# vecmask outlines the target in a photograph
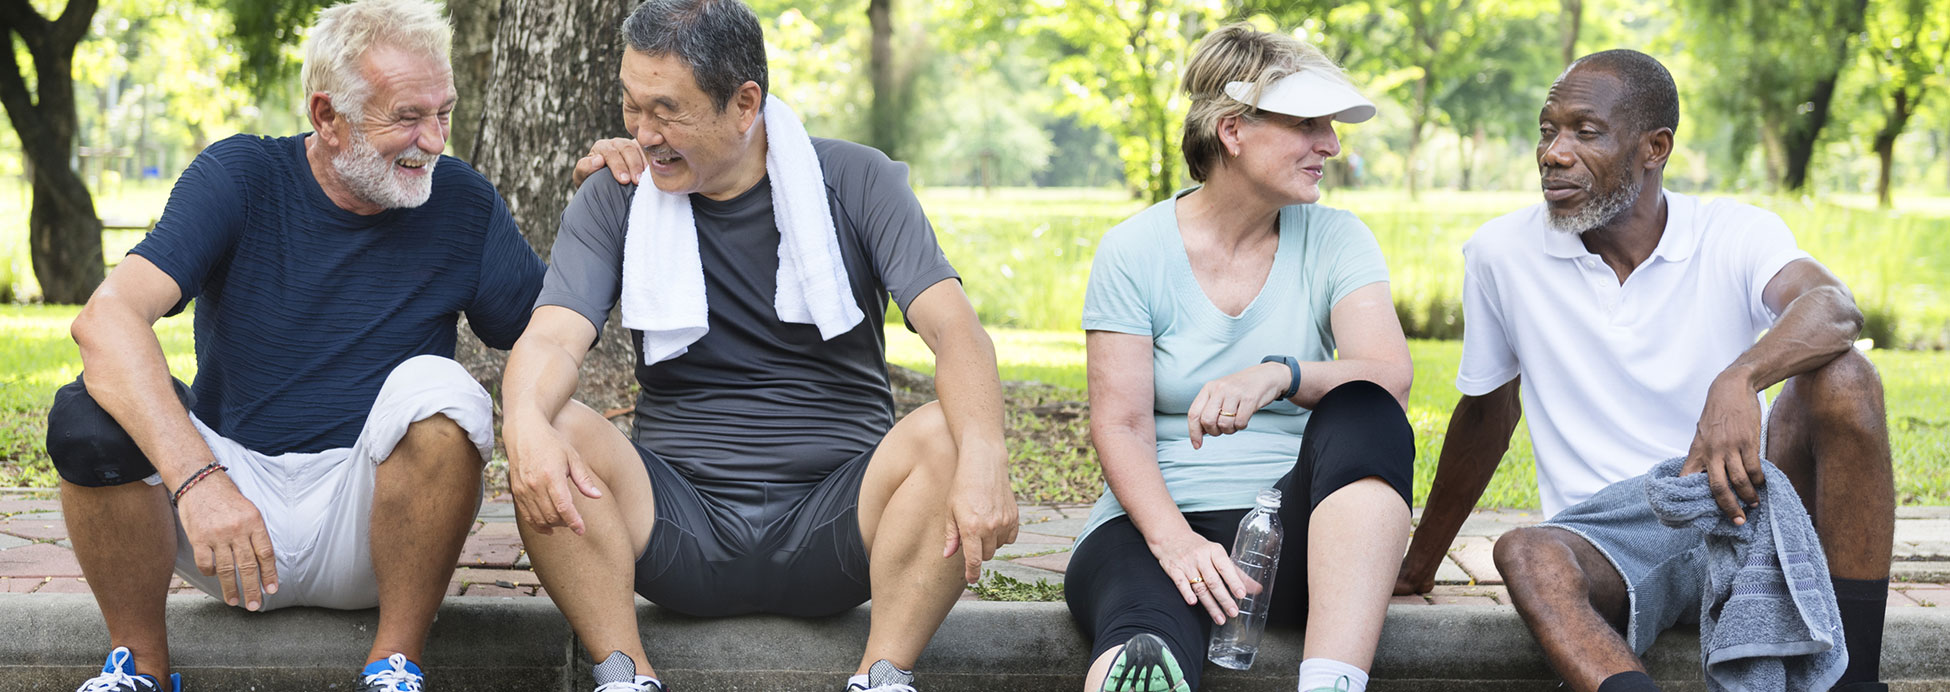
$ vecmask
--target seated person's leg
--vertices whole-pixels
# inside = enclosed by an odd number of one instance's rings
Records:
[[[524,521],[517,524],[535,569],[551,599],[564,614],[594,662],[603,662],[615,651],[630,657],[637,675],[654,676],[640,640],[634,600],[638,557],[649,543],[657,516],[651,481],[643,453],[602,414],[577,401],[569,401],[553,421],[553,431],[570,444],[595,477],[589,481],[602,495],[592,499],[571,486],[557,491],[572,499],[585,527],[580,535],[564,527],[542,532]]]
[[[1645,497],[1643,476],[1612,484],[1584,502],[1564,510],[1542,525],[1514,530],[1496,540],[1494,559],[1521,617],[1540,643],[1554,670],[1579,692],[1655,689],[1638,656],[1648,649],[1661,631],[1676,623],[1697,621],[1704,571],[1701,555],[1703,539],[1697,530],[1670,529],[1659,523]]]
[[[434,356],[417,356],[396,367],[382,387],[350,464],[376,464],[371,495],[369,544],[380,609],[379,625],[366,663],[375,663],[396,652],[420,662],[425,640],[478,507],[484,458],[492,450],[492,401],[482,387],[455,361]],[[341,525],[357,527],[355,517]]]
[[[1084,692],[1197,689],[1213,624],[1202,606],[1185,604],[1182,594],[1148,548],[1144,538],[1128,517],[1118,517],[1093,530],[1076,549],[1065,582],[1065,598],[1082,634],[1092,642],[1092,663],[1085,680]],[[1190,513],[1186,518],[1201,535],[1223,527],[1223,534],[1210,539],[1230,538],[1243,511]],[[1157,638],[1165,652],[1136,651],[1124,657],[1126,645],[1141,634]]]
[[[164,614],[167,591],[177,551],[177,520],[152,466],[123,428],[93,400],[80,377],[57,392],[48,414],[47,452],[61,477],[62,509],[74,552],[106,622],[112,647],[128,647],[134,655],[134,670],[166,680],[170,669]],[[187,409],[192,401],[187,388],[179,380],[174,387]]]
[[[1408,534],[1414,451],[1413,431],[1399,403],[1386,389],[1372,382],[1354,381],[1332,389],[1313,409],[1302,438],[1302,450],[1294,471],[1276,485],[1283,491],[1281,516],[1285,537],[1273,603],[1275,620],[1290,622],[1305,619],[1306,633],[1300,690],[1332,687],[1341,675],[1350,677],[1353,689],[1364,688]]]
[[[949,499],[957,465],[957,449],[938,401],[921,407],[900,420],[875,449],[860,481],[858,512],[861,539],[868,556],[873,607],[868,643],[856,673],[865,674],[876,661],[885,660],[904,670],[910,670],[963,589],[963,559],[959,553],[944,558],[949,514]]]
[[[1878,681],[1882,631],[1893,542],[1894,506],[1893,474],[1882,387],[1873,365],[1861,353],[1851,350],[1819,369],[1788,379],[1770,412],[1765,455],[1791,478],[1822,539],[1841,614],[1850,661],[1837,687]],[[1846,540],[1827,540],[1840,535]]]

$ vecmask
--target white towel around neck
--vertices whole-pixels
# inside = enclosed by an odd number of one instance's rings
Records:
[[[856,327],[865,317],[854,300],[826,195],[824,177],[809,136],[794,112],[775,96],[768,96],[762,113],[767,147],[765,166],[770,182],[775,222],[780,232],[779,261],[774,307],[781,322],[816,325],[827,341]],[[689,195],[665,194],[647,179],[641,180],[631,202],[624,246],[620,302],[622,326],[643,332],[643,363],[649,365],[680,356],[708,331],[708,311],[696,227]]]

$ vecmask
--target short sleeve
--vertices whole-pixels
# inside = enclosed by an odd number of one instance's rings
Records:
[[[620,294],[623,247],[633,186],[626,186],[600,171],[586,179],[564,211],[535,307],[554,305],[571,309],[588,319],[600,334]]]
[[[128,253],[144,257],[172,278],[179,286],[180,298],[166,315],[179,314],[219,269],[230,255],[245,218],[237,182],[218,155],[225,147],[250,146],[242,141],[227,141],[213,145],[197,156],[176,182],[162,214],[151,231]]]
[[[874,266],[883,285],[904,313],[913,300],[936,283],[960,277],[945,257],[931,225],[909,184],[906,165],[889,159],[882,152],[863,146],[832,142],[821,153],[829,183],[838,195],[842,213],[855,224],[868,248]]]
[[[1520,367],[1496,293],[1495,276],[1489,265],[1481,256],[1481,252],[1466,244],[1463,250],[1465,271],[1463,281],[1464,341],[1456,388],[1466,396],[1484,396],[1519,375]]]
[[[1756,209],[1756,219],[1744,232],[1736,245],[1739,266],[1733,269],[1746,279],[1750,317],[1758,330],[1770,327],[1779,316],[1766,305],[1764,299],[1765,289],[1786,265],[1794,261],[1812,257],[1799,248],[1790,230],[1779,216],[1771,212]]]
[[[1106,331],[1154,337],[1151,302],[1149,298],[1151,282],[1144,280],[1151,272],[1147,271],[1147,257],[1140,247],[1134,247],[1141,238],[1136,227],[1120,226],[1106,234],[1093,259],[1082,312],[1082,328],[1087,331]]]
[[[1389,277],[1385,259],[1371,230],[1352,213],[1338,212],[1332,216],[1335,227],[1333,236],[1338,246],[1328,276],[1329,309],[1356,290],[1374,283],[1388,281]]]
[[[481,261],[474,299],[466,311],[469,325],[485,344],[498,349],[510,349],[525,328],[540,288],[545,267],[520,233],[504,203],[495,194],[492,214],[483,242]]]

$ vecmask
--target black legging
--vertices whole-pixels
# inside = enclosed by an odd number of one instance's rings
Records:
[[[1368,381],[1354,381],[1334,388],[1314,407],[1303,434],[1301,451],[1294,469],[1275,484],[1286,500],[1279,511],[1285,538],[1268,621],[1283,625],[1303,625],[1307,609],[1307,533],[1311,511],[1327,496],[1353,482],[1375,476],[1390,484],[1406,503],[1410,502],[1414,454],[1413,432],[1400,405],[1383,387]],[[1202,606],[1185,604],[1177,588],[1161,568],[1129,516],[1120,516],[1094,529],[1074,552],[1066,578],[1066,601],[1082,633],[1094,642],[1091,660],[1142,632],[1157,635],[1170,647],[1193,690],[1197,689],[1213,622]],[[1185,513],[1186,520],[1197,534],[1230,549],[1246,509]]]

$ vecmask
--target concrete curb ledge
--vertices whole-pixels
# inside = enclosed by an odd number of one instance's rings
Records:
[[[372,636],[376,613],[297,609],[261,614],[242,613],[202,596],[180,596],[169,599],[172,653],[189,690],[346,690]],[[836,692],[857,661],[869,620],[867,607],[815,621],[763,616],[711,621],[687,617],[639,602],[646,642],[660,673],[680,692],[764,690],[770,692]],[[1558,685],[1512,608],[1505,606],[1412,606],[1391,608],[1374,669],[1378,692],[1550,690]],[[586,692],[593,687],[567,624],[547,599],[448,598],[433,631],[427,659],[435,690]],[[1062,604],[962,602],[957,605],[919,663],[929,692],[996,690],[1078,691],[1088,652]],[[0,691],[66,692],[98,668],[107,648],[106,633],[89,595],[0,595]],[[1894,689],[1912,692],[1950,688],[1950,609],[1904,608],[1889,610],[1882,670]],[[1291,691],[1301,640],[1299,632],[1275,631],[1252,672],[1207,669],[1205,691]],[[1679,629],[1662,636],[1648,658],[1654,676],[1674,690],[1700,690],[1696,633]]]

